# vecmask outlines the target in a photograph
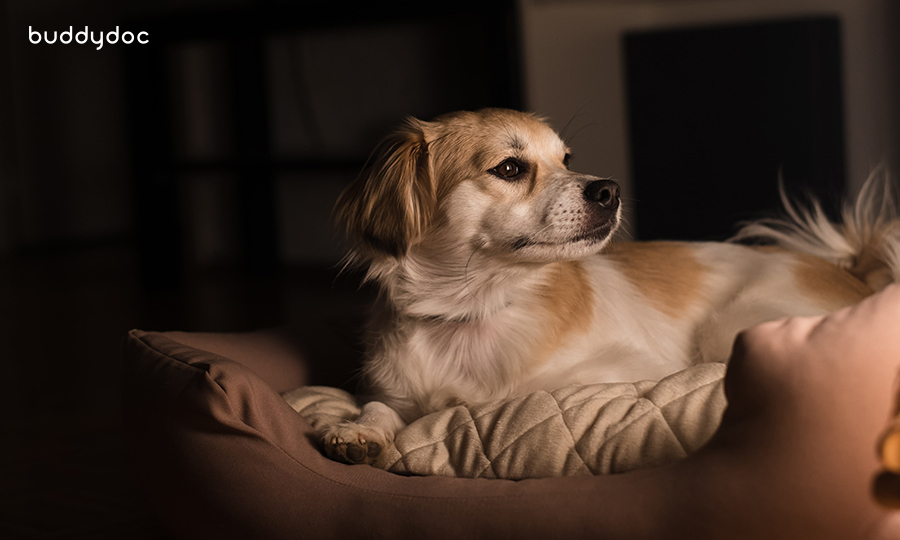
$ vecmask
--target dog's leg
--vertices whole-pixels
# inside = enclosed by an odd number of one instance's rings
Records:
[[[326,453],[332,459],[353,464],[366,464],[381,467],[380,459],[388,455],[387,451],[393,444],[395,434],[406,426],[396,411],[381,402],[373,401],[365,404],[355,422],[345,422],[329,427],[323,435]]]

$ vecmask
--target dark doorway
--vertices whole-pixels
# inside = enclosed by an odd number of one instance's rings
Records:
[[[837,18],[813,18],[741,25],[631,33],[625,36],[633,176],[635,184],[637,238],[707,239],[721,240],[734,233],[736,223],[778,208],[777,183],[780,174],[789,194],[811,193],[831,207],[844,191],[845,179],[841,86],[840,27]]]

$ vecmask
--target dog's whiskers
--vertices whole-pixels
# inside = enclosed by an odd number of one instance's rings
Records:
[[[536,231],[532,234],[530,235],[529,240],[533,239],[539,236],[543,233],[550,229],[555,224],[549,223],[547,223],[540,229]]]
[[[571,141],[577,136],[580,132],[589,127],[594,127],[600,124],[596,123],[589,123],[577,129],[571,136],[567,137],[564,141],[566,146],[570,146]]]
[[[562,129],[559,134],[560,138],[565,138],[565,134],[568,129],[574,120],[580,116],[583,110],[588,104],[588,102],[583,103],[578,109],[570,118],[566,123]]]

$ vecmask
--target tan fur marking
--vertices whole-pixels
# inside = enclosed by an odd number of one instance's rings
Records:
[[[537,354],[531,356],[538,363],[544,361],[565,343],[566,338],[573,334],[586,332],[590,329],[593,316],[593,291],[587,273],[578,261],[565,261],[550,265],[547,285],[540,292],[540,303],[546,314],[544,321],[544,331]]]
[[[802,292],[816,301],[825,309],[833,311],[858,302],[873,293],[872,289],[848,272],[823,259],[807,254],[793,254],[798,258],[794,270],[795,278]]]
[[[808,254],[792,252],[777,246],[746,246],[754,250],[772,253],[789,253],[798,259],[794,268],[795,278],[803,293],[818,301],[821,307],[831,311],[856,303],[877,290],[879,271],[886,268],[882,262],[867,259],[865,252],[859,259],[863,262],[857,264],[853,269],[845,270],[821,258]]]
[[[675,242],[648,242],[611,244],[604,253],[619,264],[619,268],[630,282],[661,312],[673,318],[679,318],[693,304],[699,299],[700,290],[710,269],[698,261],[688,245]]]

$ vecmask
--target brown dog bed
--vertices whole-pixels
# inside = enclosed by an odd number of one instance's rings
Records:
[[[720,428],[709,443],[689,457],[664,466],[611,475],[550,478],[519,481],[403,476],[362,465],[348,466],[324,458],[312,427],[283,400],[280,393],[312,382],[305,352],[283,333],[203,334],[131,332],[124,341],[126,416],[130,454],[150,501],[173,533],[182,538],[572,538],[836,538],[899,538],[900,521],[877,505],[872,495],[872,480],[879,467],[875,443],[891,411],[893,385],[900,360],[900,289],[893,287],[867,301],[825,319],[801,319],[764,325],[740,337],[724,382],[728,405]]]

